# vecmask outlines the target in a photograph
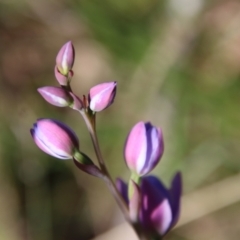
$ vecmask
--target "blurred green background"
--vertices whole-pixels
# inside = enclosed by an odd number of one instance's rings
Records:
[[[121,176],[127,181],[129,174],[122,157],[123,146],[127,133],[136,122],[142,120],[151,122],[163,128],[165,143],[165,152],[160,164],[154,172],[168,185],[175,171],[182,170],[184,185],[183,207],[179,227],[170,233],[166,239],[193,240],[215,239],[220,240],[238,240],[240,235],[240,126],[240,2],[232,0],[109,0],[0,0],[0,7],[0,160],[0,240],[69,240],[90,239],[124,221],[113,199],[102,182],[79,171],[71,161],[61,161],[47,155],[39,150],[32,141],[29,130],[36,119],[41,117],[56,118],[70,125],[77,133],[81,142],[81,150],[95,159],[89,135],[80,116],[75,112],[68,109],[57,108],[46,103],[36,91],[38,87],[49,85],[57,86],[53,71],[57,52],[66,41],[72,40],[76,51],[72,89],[80,96],[87,93],[90,87],[104,81],[118,80],[118,91],[114,105],[98,115],[98,131],[102,150],[108,166],[114,177]]]

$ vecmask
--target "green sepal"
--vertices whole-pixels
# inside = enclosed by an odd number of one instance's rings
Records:
[[[104,178],[104,174],[102,172],[93,162],[87,155],[81,152],[76,152],[73,157],[74,162],[77,167],[81,170],[93,176],[101,178]]]
[[[129,181],[128,188],[128,199],[131,199],[132,196],[134,191],[133,187],[132,183],[133,185],[132,181],[133,181],[139,186],[141,182],[141,178],[137,173],[133,172],[132,173]]]

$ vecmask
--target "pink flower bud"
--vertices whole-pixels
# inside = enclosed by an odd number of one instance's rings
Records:
[[[130,170],[136,173],[141,176],[145,175],[151,171],[152,171],[159,161],[163,153],[164,148],[162,132],[160,128],[155,128],[157,127],[152,126],[150,122],[145,123],[143,122],[139,122],[133,127],[128,136],[125,144],[125,148],[124,152],[126,163]]]
[[[38,91],[47,102],[53,105],[60,107],[65,107],[70,105],[73,101],[73,99],[69,92],[64,89],[60,87],[55,87],[48,86],[44,87],[38,88]]]
[[[55,87],[48,86],[44,87],[38,88],[38,91],[47,102],[55,106],[62,107],[66,107],[68,106],[74,109],[75,110],[81,110],[83,106],[81,99],[80,99],[75,95],[71,92],[69,92],[63,88],[59,87]]]
[[[98,112],[103,110],[112,104],[114,100],[116,93],[116,87],[117,83],[115,82],[107,82],[95,86],[90,89],[89,97],[90,105],[90,109],[95,112]]]
[[[57,55],[56,60],[56,65],[60,73],[66,76],[67,76],[70,70],[72,69],[74,62],[75,53],[74,48],[71,41],[70,41],[66,43],[65,43],[60,50]]]
[[[75,154],[79,152],[79,142],[77,137],[73,131],[68,127],[64,124],[56,120],[50,119],[39,119],[33,126],[33,127],[30,131],[33,138],[37,146],[42,150],[48,154],[60,159],[69,159],[73,158]]]

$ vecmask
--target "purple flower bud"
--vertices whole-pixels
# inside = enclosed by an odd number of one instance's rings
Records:
[[[124,153],[126,162],[130,170],[131,170],[141,176],[142,176],[152,171],[159,161],[163,153],[164,149],[163,138],[161,129],[156,127],[152,126],[150,122],[139,122],[132,128],[126,140]]]
[[[71,41],[70,41],[66,43],[65,43],[60,50],[57,55],[56,60],[56,65],[60,73],[66,76],[67,76],[70,70],[72,69],[74,62],[75,53],[74,48]]]
[[[142,198],[141,202],[140,221],[142,225],[147,231],[151,232],[155,232],[161,236],[165,235],[176,223],[178,219],[180,210],[181,185],[181,177],[180,173],[177,173],[172,181],[172,185],[170,190],[166,189],[159,179],[155,177],[151,176],[145,177],[142,178],[141,188]]]
[[[73,158],[75,154],[79,152],[79,142],[77,137],[73,131],[69,127],[62,123],[56,120],[50,119],[39,119],[33,126],[33,127],[30,131],[33,138],[37,146],[42,150],[48,154],[60,159],[69,159]]]
[[[116,89],[117,83],[115,82],[107,82],[95,86],[90,89],[89,97],[90,105],[90,109],[95,112],[98,112],[103,110],[112,104],[114,100],[116,93]]]

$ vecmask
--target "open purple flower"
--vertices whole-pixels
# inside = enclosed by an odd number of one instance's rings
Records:
[[[151,232],[155,232],[161,236],[165,235],[177,222],[179,217],[180,209],[180,199],[182,190],[181,175],[180,173],[177,173],[173,179],[170,189],[166,189],[159,179],[153,176],[142,177],[141,190],[141,202],[140,221],[142,225],[147,231]]]
[[[152,171],[159,161],[162,155],[164,150],[164,146],[162,132],[160,128],[156,128],[149,122],[143,123],[145,122],[139,122],[132,128],[127,138],[125,145],[124,153],[126,162],[130,170],[136,173],[141,176],[145,175],[151,171]]]
[[[138,221],[141,225],[143,229],[151,235],[155,235],[164,236],[177,222],[179,218],[180,208],[180,200],[182,189],[181,175],[182,174],[178,173],[174,176],[170,189],[167,189],[157,177],[151,176],[143,177],[139,188],[140,194],[140,205],[138,217]],[[130,208],[136,209],[137,206],[133,206],[134,202],[126,197],[127,189],[127,185],[121,179],[117,179],[117,185],[118,191],[119,191]],[[139,203],[136,200],[135,205]],[[131,212],[131,209],[128,210]]]
[[[42,150],[48,154],[60,159],[69,159],[73,158],[75,154],[79,152],[79,142],[77,137],[73,131],[67,126],[61,122],[51,119],[40,119],[35,123],[34,123],[33,127],[30,131],[33,138],[37,146]]]

